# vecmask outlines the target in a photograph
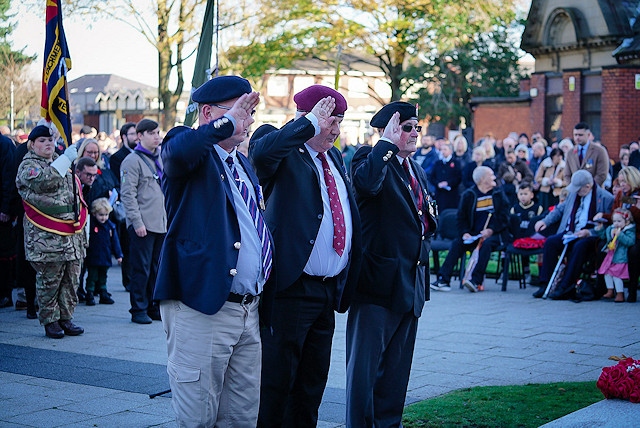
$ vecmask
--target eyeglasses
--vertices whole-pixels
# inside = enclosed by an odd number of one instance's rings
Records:
[[[418,125],[404,124],[406,125],[402,125],[401,129],[405,132],[411,132],[415,127],[416,132],[420,133],[422,129],[422,126]]]
[[[83,171],[82,173],[88,178],[94,178],[98,175],[96,174],[85,172]]]
[[[215,107],[228,111],[232,109],[232,107],[221,105],[215,104],[211,104],[209,105]],[[252,110],[250,114],[252,115],[250,116],[254,116],[256,112],[256,110]]]

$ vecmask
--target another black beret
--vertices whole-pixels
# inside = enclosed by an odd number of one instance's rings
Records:
[[[251,136],[250,139],[249,143],[251,144],[253,142],[270,133],[277,130],[277,128],[270,124],[263,124],[254,131]]]
[[[399,111],[400,115],[400,123],[412,119],[417,119],[416,106],[403,101],[395,101],[386,105],[375,114],[370,121],[370,125],[375,128],[385,128],[394,113]]]
[[[192,97],[193,101],[200,104],[212,104],[238,98],[244,94],[252,93],[252,89],[248,80],[238,76],[229,75],[225,75],[212,78],[206,82],[193,92]]]
[[[38,126],[37,126],[32,130],[28,136],[28,140],[33,141],[40,137],[52,137],[51,129],[48,127],[44,125],[40,125]]]

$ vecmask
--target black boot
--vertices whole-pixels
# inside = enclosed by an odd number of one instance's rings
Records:
[[[100,293],[100,297],[99,302],[101,304],[113,304],[115,303],[113,299],[112,299],[110,295],[106,290],[102,290]]]

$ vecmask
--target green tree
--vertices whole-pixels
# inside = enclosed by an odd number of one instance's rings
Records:
[[[441,53],[435,52],[430,57],[424,57],[424,61],[409,68],[405,76],[420,88],[417,92],[422,112],[429,121],[441,122],[453,129],[458,129],[462,118],[470,124],[471,114],[469,102],[472,97],[518,96],[519,82],[521,76],[518,67],[519,52],[509,33],[509,26],[503,22],[496,22],[492,31],[471,35],[469,40]]]
[[[12,21],[13,16],[8,14],[11,4],[11,0],[0,0],[0,117],[6,118],[10,116],[12,84],[13,82],[14,106],[14,112],[19,114],[24,111],[29,109],[33,102],[38,96],[37,83],[26,77],[25,68],[34,61],[36,57],[27,56],[23,53],[24,49],[18,50],[13,49],[10,37],[14,29],[14,25]]]
[[[406,71],[409,66],[419,64],[421,56],[431,57],[434,53],[447,51],[470,41],[470,34],[477,34],[492,29],[496,17],[505,22],[511,21],[514,16],[512,0],[326,0],[322,1],[304,0],[258,0],[255,9],[257,14],[243,23],[243,42],[229,48],[227,54],[232,66],[244,75],[258,79],[269,69],[290,67],[295,60],[312,57],[333,61],[338,43],[342,45],[346,52],[363,53],[375,59],[376,64],[387,76],[393,100],[399,99],[417,83],[407,78]]]

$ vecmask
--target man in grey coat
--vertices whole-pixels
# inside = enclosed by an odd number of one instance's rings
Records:
[[[567,188],[569,192],[568,198],[544,218],[535,224],[535,230],[539,232],[557,223],[557,232],[546,240],[543,250],[543,263],[540,275],[540,283],[545,284],[550,280],[556,265],[565,245],[563,241],[566,234],[574,235],[575,239],[568,243],[567,260],[564,275],[554,291],[547,296],[555,300],[568,298],[581,272],[583,266],[589,255],[595,253],[598,239],[593,230],[593,218],[598,212],[605,213],[611,212],[614,196],[599,186],[594,186],[594,179],[590,172],[583,170],[578,170],[572,175],[571,182]],[[546,287],[541,287],[538,291],[534,293],[534,297],[542,297]]]

